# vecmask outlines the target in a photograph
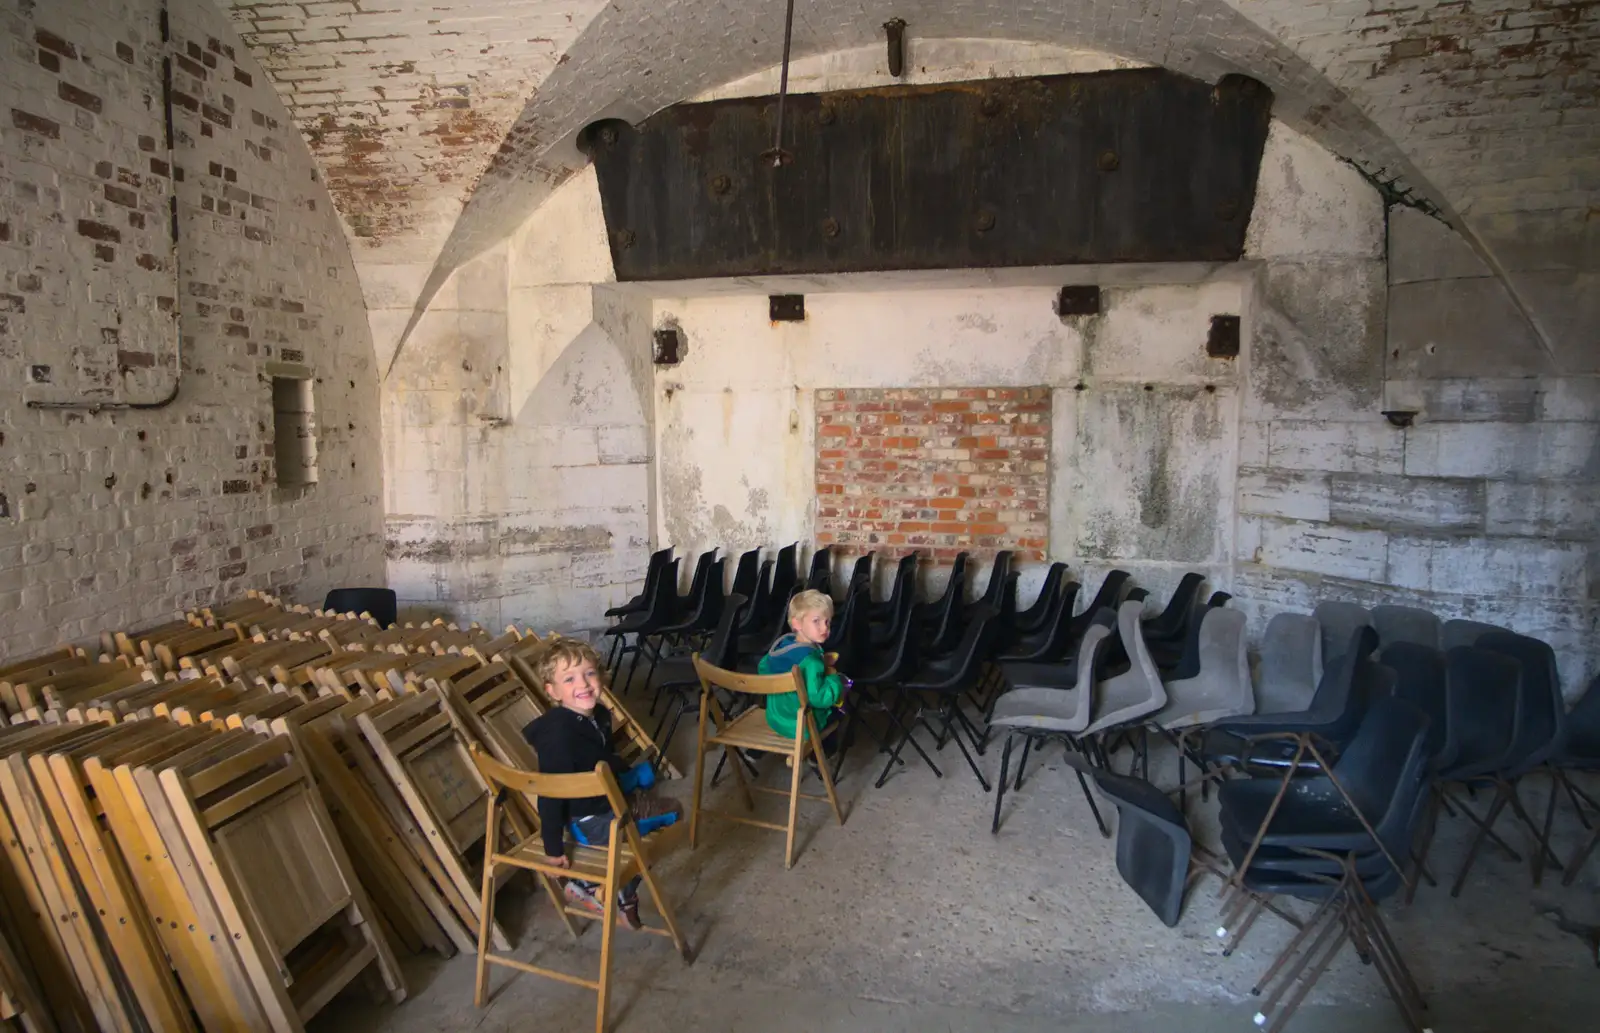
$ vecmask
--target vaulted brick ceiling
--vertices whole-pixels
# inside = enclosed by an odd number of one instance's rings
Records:
[[[570,143],[579,128],[601,116],[637,117],[776,63],[780,52],[784,0],[308,0],[294,3],[220,0],[268,70],[320,161],[355,247],[381,357],[393,349],[412,313],[455,267],[505,236],[582,160]],[[890,16],[906,17],[913,37],[1018,39],[1096,48],[1211,79],[1231,70],[1254,75],[1275,89],[1278,114],[1383,181],[1441,208],[1492,255],[1524,212],[1588,224],[1600,200],[1600,5],[1594,0],[1425,0],[1396,4],[1364,0],[925,0],[911,5],[883,0],[798,0],[794,52],[803,55],[873,44]]]

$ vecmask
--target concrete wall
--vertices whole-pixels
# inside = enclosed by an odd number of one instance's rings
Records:
[[[612,277],[592,171],[556,197],[508,243],[455,273],[424,317],[384,390],[389,577],[404,606],[415,613],[442,613],[496,627],[512,621],[544,628],[590,624],[642,577],[648,554],[652,441],[640,384],[648,358],[648,301],[602,285]]]
[[[1585,374],[1560,375],[1557,357],[1543,351],[1509,295],[1461,238],[1427,215],[1404,208],[1389,211],[1387,242],[1373,233],[1325,235],[1294,223],[1329,199],[1287,193],[1279,221],[1294,232],[1262,234],[1256,249],[1267,262],[1257,281],[1249,321],[1253,346],[1241,444],[1238,596],[1259,618],[1280,607],[1307,609],[1319,598],[1401,602],[1512,627],[1555,645],[1568,693],[1578,693],[1597,668],[1596,621],[1600,568],[1595,511],[1600,463],[1600,380]],[[1399,429],[1376,415],[1382,409],[1416,411],[1416,425]]]
[[[47,4],[0,2],[0,260],[0,639],[0,657],[168,618],[174,610],[266,587],[314,603],[331,587],[382,582],[377,382],[361,296],[340,225],[309,154],[265,75],[208,0],[173,0],[171,48],[161,44],[155,3],[68,0]],[[275,488],[271,373],[278,362],[306,368],[313,377],[318,482],[302,489]],[[27,401],[152,402],[166,398],[181,371],[181,386],[170,406],[146,411],[29,409]],[[174,55],[175,148],[168,152],[161,102],[163,53]],[[181,234],[175,253],[168,232],[168,200],[175,192]]]
[[[654,321],[679,326],[688,345],[684,362],[657,372],[658,531],[661,541],[687,552],[718,545],[730,551],[814,537],[815,392],[828,389],[899,388],[1048,387],[1052,396],[1051,551],[1058,557],[1122,563],[1167,581],[1169,566],[1199,566],[1226,576],[1236,415],[1236,361],[1204,358],[1203,348],[1212,315],[1241,312],[1241,285],[1231,269],[1199,284],[1104,287],[1100,317],[1058,317],[1053,310],[1057,289],[1042,287],[873,290],[874,276],[850,277],[853,291],[807,295],[804,323],[769,323],[765,294],[657,299]]]

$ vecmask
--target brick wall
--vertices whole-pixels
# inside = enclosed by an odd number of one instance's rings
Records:
[[[173,0],[171,44],[161,42],[156,1],[68,0],[47,4],[0,2],[0,258],[0,614],[0,656],[93,636],[105,628],[163,619],[174,610],[262,586],[310,601],[335,584],[383,582],[376,378],[362,302],[339,223],[309,153],[260,68],[209,0]],[[286,493],[274,487],[272,393],[269,362],[308,366],[314,378],[320,484]],[[166,399],[181,372],[177,396],[162,409],[38,409],[26,402],[153,403]],[[161,71],[164,54],[173,57],[174,147],[167,148]],[[180,228],[176,251],[169,236],[169,199],[176,196]]]
[[[1002,549],[1017,550],[1020,558],[1044,559],[1048,548],[1051,411],[1049,387],[1022,388],[900,389],[822,390],[816,395],[816,441],[817,545],[837,545],[847,552],[875,549],[892,556],[912,550],[927,550],[937,562],[948,563],[963,549],[982,559]]]

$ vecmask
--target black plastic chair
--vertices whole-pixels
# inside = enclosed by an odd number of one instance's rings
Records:
[[[904,556],[898,561],[890,595],[886,600],[874,600],[870,602],[869,613],[872,621],[875,625],[891,621],[898,612],[902,596],[909,595],[915,602],[916,590],[915,582],[918,564],[917,554],[913,552]]]
[[[1116,613],[1130,592],[1135,590],[1131,583],[1131,575],[1125,571],[1117,569],[1108,572],[1096,594],[1083,611],[1073,618],[1068,634],[1069,655],[1074,651],[1096,615],[1103,609],[1109,609]],[[1107,660],[1109,666],[1128,663],[1127,655],[1119,641],[1113,641]]]
[[[324,610],[339,613],[367,613],[383,628],[388,628],[397,622],[397,595],[393,590],[386,588],[338,588],[327,592],[323,606]]]
[[[960,708],[963,695],[972,690],[981,679],[988,649],[997,630],[993,611],[979,611],[967,626],[960,643],[950,656],[921,665],[898,684],[899,695],[913,703],[909,721],[901,721],[897,708],[890,716],[902,733],[875,785],[881,787],[899,759],[900,753],[919,727],[926,728],[938,744],[953,739],[986,793],[991,788],[963,739],[963,731],[970,737],[976,750],[978,734]],[[938,778],[942,773],[929,755],[918,746],[917,751]],[[942,729],[936,729],[928,719],[929,712],[944,720]]]
[[[616,618],[645,609],[650,598],[653,586],[672,556],[673,549],[669,547],[652,553],[647,564],[645,583],[640,593],[622,604],[607,609],[603,615],[607,618]]]
[[[872,582],[875,553],[870,551],[856,559],[852,568],[846,592],[847,597],[864,587],[869,593],[869,602]]]
[[[799,583],[798,572],[798,543],[792,543],[779,549],[775,559],[774,582],[774,593],[782,591],[786,600],[795,587]]]
[[[898,720],[897,714],[905,700],[895,692],[896,686],[913,672],[920,661],[910,611],[916,600],[909,592],[898,596],[899,613],[891,618],[900,632],[891,641],[874,643],[871,634],[873,626],[868,624],[859,649],[851,660],[853,666],[841,668],[855,683],[846,703],[847,715],[853,720],[861,720],[869,713],[882,713],[886,718],[886,726],[882,734],[872,732],[882,752],[887,752]],[[857,610],[851,620],[864,621],[870,601],[870,592],[860,594]],[[920,754],[922,747],[912,738],[911,744]]]
[[[1158,644],[1181,641],[1188,635],[1193,615],[1199,601],[1199,594],[1204,582],[1204,575],[1190,571],[1183,576],[1162,612],[1157,616],[1144,619],[1142,623],[1145,640],[1154,652]]]
[[[953,561],[942,593],[939,598],[925,602],[919,602],[914,609],[913,618],[917,624],[925,628],[939,623],[953,610],[959,615],[964,600],[966,584],[965,576],[969,558],[967,552],[959,552]]]
[[[1147,648],[1161,672],[1164,680],[1177,681],[1193,678],[1199,673],[1201,664],[1201,631],[1205,616],[1210,610],[1224,606],[1231,597],[1227,593],[1216,592],[1203,604],[1198,601],[1198,583],[1196,583],[1194,596],[1176,634],[1157,643],[1146,642]]]
[[[1244,892],[1224,904],[1219,935],[1233,931],[1223,954],[1231,954],[1272,895],[1286,895],[1321,902],[1251,992],[1265,997],[1255,1022],[1268,1029],[1280,1031],[1347,939],[1364,959],[1374,963],[1411,1029],[1420,1031],[1421,995],[1373,903],[1399,890],[1407,882],[1402,862],[1420,824],[1427,783],[1427,716],[1406,700],[1391,698],[1374,702],[1330,779],[1303,779],[1290,783],[1294,790],[1279,801],[1280,786],[1270,779],[1227,783],[1220,788],[1222,841]]]
[[[832,559],[830,547],[824,546],[815,550],[812,554],[810,566],[805,586],[807,590],[813,590],[832,595]]]
[[[969,622],[963,602],[965,591],[965,566],[958,562],[940,599],[931,604],[919,605],[916,609],[921,611],[922,621],[917,629],[922,638],[921,647],[926,658],[930,660],[949,653],[955,648]],[[988,608],[982,611],[993,617],[999,615],[996,608]]]
[[[1567,735],[1562,751],[1552,759],[1552,766],[1558,785],[1566,790],[1577,814],[1586,829],[1591,827],[1585,815],[1586,808],[1600,819],[1600,805],[1566,776],[1569,771],[1600,771],[1600,676],[1596,676],[1566,718]],[[1590,837],[1567,864],[1563,884],[1570,887],[1578,873],[1600,845],[1600,822],[1596,823]]]
[[[1435,768],[1447,766],[1451,759],[1444,755],[1448,721],[1445,656],[1439,649],[1412,642],[1398,641],[1382,648],[1379,655],[1380,662],[1396,673],[1395,696],[1416,706],[1429,717],[1427,751]]]
[[[1371,700],[1392,693],[1395,672],[1372,662],[1370,657],[1376,646],[1376,633],[1369,625],[1354,629],[1350,643],[1340,650],[1338,659],[1326,667],[1310,706],[1305,711],[1248,715],[1215,724],[1206,735],[1201,752],[1211,763],[1247,767],[1279,768],[1292,763],[1299,770],[1314,773],[1322,768],[1320,763],[1306,758],[1305,744],[1316,740],[1319,753],[1335,753],[1354,735]]]
[[[1068,565],[1057,561],[1051,565],[1032,604],[1026,610],[1016,609],[1004,625],[1004,631],[1011,636],[1020,636],[1035,632],[1048,621],[1053,619],[1055,599],[1066,583]],[[1072,611],[1070,604],[1067,611],[1070,617]]]
[[[863,585],[849,595],[831,623],[829,636],[823,647],[825,652],[836,654],[835,669],[853,677],[859,669],[868,639],[868,628],[866,602],[869,594]]]
[[[755,600],[759,582],[761,568],[760,549],[751,549],[741,554],[736,565],[732,584],[728,594],[743,596],[747,604]]]
[[[1418,848],[1418,864],[1425,867],[1440,809],[1448,803],[1479,828],[1451,894],[1458,895],[1477,853],[1485,839],[1495,842],[1513,863],[1522,860],[1519,854],[1470,808],[1449,790],[1447,785],[1494,781],[1512,765],[1523,709],[1521,664],[1507,655],[1473,647],[1456,647],[1446,654],[1446,739],[1440,755],[1448,760],[1435,772],[1435,792],[1424,825],[1423,839]]]
[[[1375,966],[1410,1033],[1424,1033],[1426,1003],[1376,905],[1397,892],[1407,883],[1403,874],[1387,861],[1373,863],[1378,854],[1321,849],[1309,835],[1298,849],[1316,863],[1316,869],[1305,873],[1285,866],[1282,861],[1255,863],[1237,874],[1244,890],[1224,905],[1220,935],[1233,928],[1233,938],[1222,953],[1229,954],[1262,911],[1269,908],[1284,916],[1270,901],[1273,896],[1286,896],[1313,902],[1318,906],[1308,920],[1294,922],[1297,931],[1250,992],[1262,1000],[1254,1022],[1268,1033],[1280,1033],[1347,941],[1353,945],[1362,960]],[[1398,795],[1415,794],[1408,821],[1396,821],[1381,840],[1383,856],[1401,852],[1415,835],[1422,811],[1420,791],[1410,786],[1402,786]],[[1404,801],[1396,798],[1390,808],[1404,814]]]
[[[1132,777],[1077,763],[1079,758],[1067,758],[1082,773],[1086,767],[1097,788],[1117,809],[1116,865],[1120,876],[1168,928],[1178,925],[1186,889],[1196,872],[1192,864],[1193,841],[1182,813],[1165,793],[1142,778]]]
[[[680,596],[675,594],[674,603],[674,609],[679,616],[693,612],[700,608],[708,586],[713,566],[717,561],[716,555],[718,548],[705,550],[697,559],[688,594]],[[674,582],[672,587],[675,593],[677,586]]]
[[[1543,828],[1535,822],[1522,803],[1518,789],[1520,781],[1529,774],[1548,767],[1565,749],[1565,709],[1555,655],[1549,645],[1537,639],[1505,631],[1480,635],[1477,647],[1511,657],[1521,665],[1522,712],[1516,741],[1512,745],[1513,758],[1496,782],[1496,795],[1485,823],[1491,828],[1504,807],[1509,805],[1516,818],[1532,833],[1537,845],[1532,866],[1533,885],[1540,886],[1547,856],[1556,870],[1562,866],[1548,848],[1550,827],[1553,821],[1556,794],[1552,785]]]
[[[746,608],[745,615],[736,629],[741,636],[752,634],[769,622],[770,617],[773,575],[775,561],[769,559],[761,562],[753,593],[749,594],[749,604]]]
[[[676,587],[680,560],[675,558],[669,561],[653,587],[651,597],[645,609],[626,616],[604,631],[605,635],[614,637],[617,644],[612,650],[613,658],[611,669],[613,683],[624,661],[630,654],[634,657],[619,692],[626,693],[631,683],[645,639],[672,623],[677,616],[677,591]],[[629,635],[635,636],[631,644],[626,641]]]
[[[726,560],[718,559],[707,566],[704,577],[690,595],[687,608],[679,611],[675,619],[644,639],[653,656],[643,684],[648,688],[652,683],[657,665],[663,659],[689,656],[717,626],[723,610]]]
[[[1358,731],[1329,774],[1292,780],[1274,809],[1283,784],[1277,778],[1254,778],[1221,783],[1218,793],[1224,842],[1236,864],[1243,863],[1244,844],[1257,837],[1262,849],[1294,850],[1304,847],[1335,853],[1383,853],[1386,833],[1390,839],[1409,821],[1426,772],[1429,717],[1406,699],[1379,699],[1366,711]],[[1304,873],[1330,869],[1327,860],[1313,855],[1288,858],[1257,855],[1257,862]],[[1387,860],[1400,871],[1402,854]],[[1230,844],[1241,847],[1236,856]]]
[[[667,705],[655,730],[654,738],[661,756],[665,757],[671,741],[685,712],[698,704],[701,687],[691,656],[684,658],[675,657],[663,662],[656,686],[656,701],[667,696]],[[737,639],[736,628],[748,604],[745,596],[733,592],[723,599],[721,614],[716,627],[701,657],[713,666],[729,669],[736,657]]]
[[[988,576],[984,591],[975,601],[962,601],[963,621],[979,607],[987,607],[999,618],[1003,614],[1002,600],[1006,590],[1007,579],[1011,575],[1014,553],[1010,550],[1001,550],[996,553],[990,565]],[[1005,625],[1003,621],[1000,630],[1004,631]]]
[[[908,627],[914,631],[916,627],[914,615],[917,604],[915,582],[917,561],[915,555],[900,559],[888,603],[870,602],[868,606],[870,630],[869,641],[872,648],[876,649],[890,642],[898,640]]]

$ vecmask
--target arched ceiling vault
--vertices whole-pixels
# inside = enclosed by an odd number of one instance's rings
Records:
[[[783,0],[304,0],[220,0],[271,75],[321,163],[353,243],[381,359],[387,360],[448,273],[512,232],[582,160],[571,144],[577,129],[602,116],[635,118],[773,65],[781,52]],[[1531,219],[1587,239],[1600,206],[1600,5],[1591,0],[1416,0],[1402,5],[1359,0],[924,0],[914,5],[877,0],[797,0],[793,48],[798,57],[874,44],[891,16],[907,19],[911,38],[1011,39],[1097,49],[1211,80],[1231,71],[1255,76],[1275,90],[1277,115],[1353,162],[1393,194],[1436,207],[1495,264],[1524,262],[1514,242]]]

